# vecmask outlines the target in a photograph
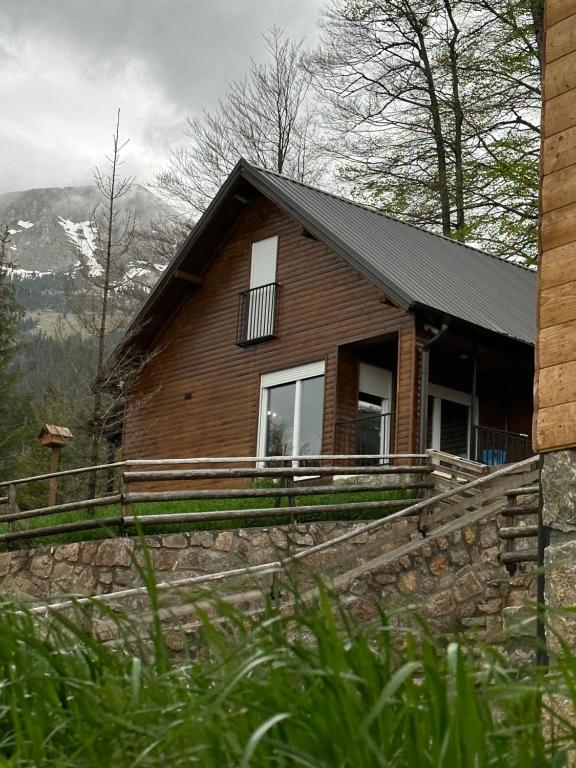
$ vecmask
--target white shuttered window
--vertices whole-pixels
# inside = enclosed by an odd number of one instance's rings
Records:
[[[274,323],[275,301],[275,291],[273,285],[276,281],[278,237],[274,236],[263,240],[252,243],[250,282],[250,288],[246,340],[256,339],[268,336]]]

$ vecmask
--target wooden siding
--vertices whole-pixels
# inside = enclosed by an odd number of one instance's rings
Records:
[[[537,451],[548,451],[576,445],[576,267],[576,0],[550,0],[546,3],[545,60],[543,87],[543,130],[541,172],[541,200],[538,332],[535,396],[534,446]]]
[[[399,332],[400,358],[398,369],[398,450],[406,451],[415,449],[414,404],[415,400],[414,316],[383,302],[384,294],[321,242],[305,236],[299,223],[264,198],[246,210],[210,268],[200,289],[191,285],[189,295],[157,339],[155,356],[148,362],[130,394],[125,421],[123,456],[144,458],[210,455],[255,455],[257,444],[260,378],[262,374],[320,360],[326,361],[323,450],[332,450],[337,401],[338,346],[375,336]],[[277,280],[280,284],[278,338],[243,348],[235,346],[238,294],[249,286],[251,242],[274,235],[279,235]],[[347,383],[340,381],[341,397]]]
[[[420,357],[416,334],[415,323],[410,326],[402,328],[399,333],[398,344],[398,358],[396,387],[397,395],[397,401],[395,427],[396,445],[402,447],[398,448],[398,452],[410,449],[416,450],[418,441],[419,383],[419,361]]]
[[[359,368],[356,350],[349,346],[338,347],[337,360],[338,375],[337,380],[336,405],[337,421],[349,422],[357,418],[358,410],[359,376]],[[334,453],[349,452],[350,442],[347,438],[346,429],[334,429]]]

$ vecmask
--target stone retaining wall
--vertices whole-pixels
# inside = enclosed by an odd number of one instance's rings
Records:
[[[521,605],[534,594],[533,580],[522,574],[511,578],[504,567],[498,563],[497,523],[492,520],[459,531],[446,538],[429,538],[418,551],[386,565],[368,571],[337,589],[350,604],[352,611],[365,620],[374,616],[379,605],[389,610],[413,604],[433,626],[445,631],[470,627],[484,630],[490,638],[496,636],[502,627],[502,608]],[[4,596],[36,604],[67,594],[84,595],[99,594],[141,585],[133,560],[142,558],[138,539],[122,538],[85,542],[0,553],[0,590]],[[165,581],[271,561],[307,548],[359,526],[355,523],[315,522],[290,526],[187,533],[145,537],[158,580]],[[329,582],[331,577],[362,564],[414,538],[421,538],[414,520],[399,520],[358,536],[352,540],[299,561],[296,571],[300,585],[311,584],[315,575],[321,575]],[[260,580],[259,584],[269,590],[269,584]]]

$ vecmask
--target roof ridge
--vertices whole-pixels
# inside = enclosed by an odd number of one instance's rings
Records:
[[[242,164],[249,168],[270,175],[275,176],[289,182],[315,191],[348,204],[352,206],[360,208],[394,222],[404,225],[462,247],[484,255],[503,263],[513,266],[533,274],[536,273],[534,269],[528,266],[502,258],[494,254],[463,242],[458,241],[454,239],[391,215],[383,212],[377,208],[328,191],[322,188],[284,175],[276,171],[274,171],[252,164],[245,160]]]

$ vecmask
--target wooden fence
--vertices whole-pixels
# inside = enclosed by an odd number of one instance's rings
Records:
[[[292,564],[360,537],[393,521],[408,517],[428,518],[431,526],[426,535],[419,536],[392,549],[383,551],[375,557],[361,561],[351,569],[335,572],[327,582],[334,588],[366,572],[381,568],[403,556],[410,555],[429,544],[432,538],[449,536],[455,532],[500,513],[503,496],[534,494],[538,490],[539,456],[534,456],[512,465],[495,467],[491,472],[480,473],[466,483],[466,491],[471,495],[461,499],[459,484],[428,498],[409,503],[406,499],[404,509],[391,512],[386,518],[370,521],[336,534],[332,538],[288,555],[278,560],[160,582],[155,585],[159,593],[190,587],[205,587],[240,577],[269,575],[280,572]],[[146,594],[146,585],[97,595],[68,598],[32,608],[32,612],[40,615],[81,605],[110,604]],[[244,603],[251,593],[259,600],[262,593],[258,590],[252,593],[244,592],[227,596],[226,600],[239,597]],[[315,587],[298,597],[306,601],[316,595],[319,588]],[[428,473],[433,471],[432,464],[422,464],[415,468]]]
[[[18,541],[101,529],[108,534],[127,535],[139,528],[168,528],[173,525],[202,524],[221,522],[291,520],[315,517],[328,519],[345,515],[377,515],[415,504],[421,494],[428,494],[434,488],[431,476],[434,468],[428,454],[378,454],[275,457],[221,457],[177,459],[131,460],[40,475],[0,483],[0,493],[7,492],[0,500],[6,511],[0,514],[0,524],[5,524],[6,530],[0,533],[0,541],[12,546]],[[117,489],[96,498],[72,500],[50,506],[20,509],[17,496],[22,486],[97,472],[109,479],[112,471],[119,473]],[[157,514],[148,505],[184,501],[215,501],[215,510]],[[361,493],[403,491],[407,497],[401,499],[385,498],[367,501],[338,502],[338,495],[345,493]],[[270,506],[238,509],[217,509],[217,503],[243,499],[270,499]],[[56,515],[66,517],[70,513],[80,514],[79,519],[31,527],[27,525]],[[334,496],[334,503],[299,504],[298,499],[317,496]],[[138,485],[158,487],[178,483],[178,490],[138,490]],[[96,517],[96,509],[109,508],[113,514],[103,517]],[[361,476],[371,478],[369,483],[350,482]],[[247,483],[266,481],[266,487],[250,487]],[[231,482],[240,483],[240,487],[228,487]],[[287,499],[287,506],[282,506],[282,499]]]

